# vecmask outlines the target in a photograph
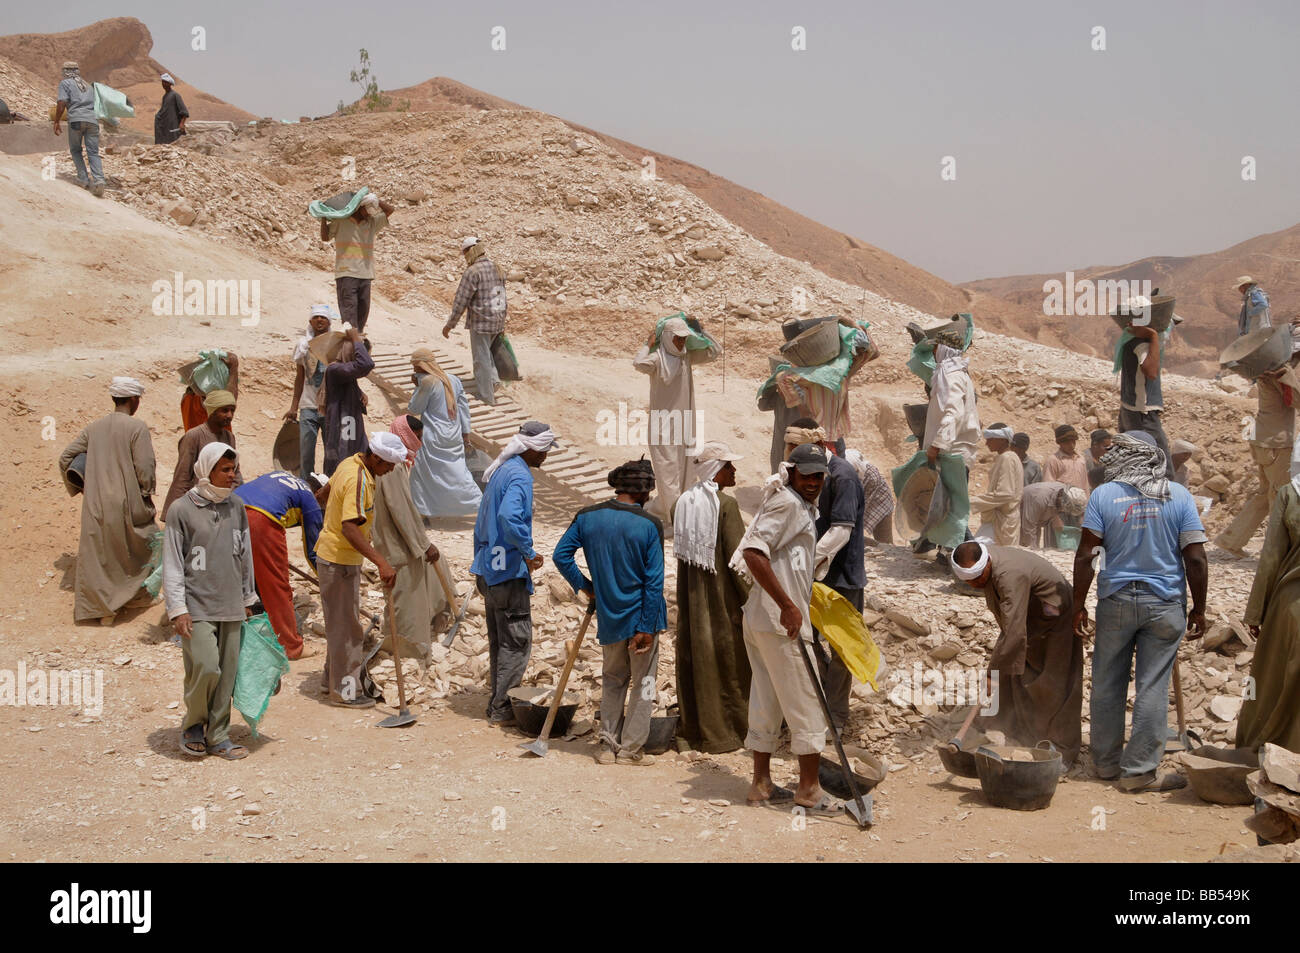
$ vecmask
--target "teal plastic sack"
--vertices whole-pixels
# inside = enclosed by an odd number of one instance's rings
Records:
[[[236,678],[231,702],[248,723],[254,738],[258,737],[258,726],[282,677],[288,673],[290,667],[285,651],[279,643],[266,615],[262,613],[245,620],[241,628],[241,641]]]
[[[227,354],[223,349],[199,351],[199,362],[191,374],[191,378],[195,386],[205,394],[225,388],[229,381],[230,371],[223,359]]]
[[[848,327],[842,324],[838,327],[841,343],[839,355],[831,361],[821,365],[802,367],[785,363],[779,364],[757,392],[759,397],[773,385],[778,374],[788,372],[799,378],[838,393],[851,368],[855,355],[855,344],[859,342],[859,335],[869,331],[870,323],[865,321],[858,321],[855,327]],[[861,341],[863,347],[867,346],[866,341]]]
[[[716,342],[703,331],[697,320],[688,318],[685,312],[678,312],[658,319],[655,331],[655,342],[650,351],[654,351],[658,348],[664,325],[671,319],[679,318],[687,322],[691,328],[691,332],[687,338],[686,348],[687,352],[707,350],[716,346]]]
[[[925,537],[940,547],[954,548],[964,540],[968,524],[970,510],[965,459],[959,454],[940,453],[937,464],[940,480],[949,500],[949,508],[946,516],[925,531]],[[928,465],[926,454],[922,451],[917,453],[905,464],[890,471],[895,495],[899,496],[908,479],[921,467]]]
[[[368,187],[363,186],[353,194],[352,198],[347,205],[339,209],[333,208],[324,201],[320,200],[312,201],[309,205],[309,214],[314,217],[323,219],[334,220],[347,218],[354,214],[361,202],[369,193]]]
[[[164,535],[164,531],[156,531],[150,541],[150,557],[147,567],[150,571],[143,585],[151,597],[157,598],[161,590],[162,578],[162,550]]]
[[[923,380],[927,386],[931,385],[933,374],[936,368],[936,362],[934,354],[936,341],[930,339],[924,339],[915,345],[906,364],[907,368]],[[969,347],[973,337],[973,316],[969,313],[962,313],[958,315],[965,320],[966,326],[965,336],[962,347],[963,352]]]
[[[116,126],[120,118],[131,118],[135,117],[135,111],[125,94],[104,84],[96,82],[93,86],[94,106],[96,116],[100,121]]]

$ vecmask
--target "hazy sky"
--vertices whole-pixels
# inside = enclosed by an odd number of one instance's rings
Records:
[[[64,0],[54,6],[6,4],[4,32],[58,32],[112,16],[137,16],[156,40],[152,56],[189,82],[260,116],[322,115],[357,94],[347,79],[363,46],[384,88],[399,88],[440,75],[695,163],[953,281],[1211,251],[1300,222],[1299,5],[1295,0],[1122,0],[1118,2],[766,2],[400,2],[393,0],[90,2]],[[1242,158],[1256,158],[1257,181],[1242,181]],[[191,29],[205,27],[207,50],[191,50]],[[806,51],[790,48],[794,26],[806,28]],[[944,156],[955,157],[956,180],[940,179]],[[505,27],[506,51],[490,49],[495,26]],[[1105,27],[1105,52],[1092,51],[1094,26]]]

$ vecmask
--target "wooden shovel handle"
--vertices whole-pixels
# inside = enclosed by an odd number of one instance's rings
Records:
[[[439,558],[433,563],[448,602],[453,618],[459,615],[459,607],[454,587],[450,578],[449,572],[445,564],[445,557],[440,554]]]
[[[387,610],[389,617],[389,633],[393,643],[393,649],[399,698],[399,711],[404,712],[407,708],[400,650],[401,640],[396,631],[395,618],[395,608],[390,600]]]
[[[555,694],[539,737],[541,741],[549,740],[550,732],[562,701],[567,682],[578,655],[584,637],[595,611],[595,602],[590,601],[576,637],[572,642],[572,647],[567,655],[565,664],[555,690]]]

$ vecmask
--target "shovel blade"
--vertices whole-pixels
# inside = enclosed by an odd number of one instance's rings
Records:
[[[546,757],[548,750],[548,743],[544,740],[539,738],[533,741],[522,743],[518,746],[528,752],[540,757]]]
[[[873,803],[871,794],[861,796],[861,805],[857,800],[849,799],[844,802],[845,811],[855,820],[861,830],[873,826]]]
[[[386,717],[377,723],[376,727],[389,728],[404,727],[415,723],[417,718],[406,709],[403,709],[396,714]]]

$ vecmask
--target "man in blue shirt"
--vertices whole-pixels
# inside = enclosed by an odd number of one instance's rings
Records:
[[[77,173],[78,183],[98,197],[103,195],[105,183],[99,150],[99,123],[95,110],[93,85],[82,79],[77,62],[69,61],[63,64],[61,81],[58,88],[56,109],[53,126],[54,135],[60,135],[60,120],[67,115],[69,150]],[[87,176],[87,159],[92,180]]]
[[[642,510],[656,484],[651,463],[643,459],[624,464],[610,473],[609,482],[617,494],[614,500],[580,510],[554,550],[554,563],[573,588],[595,599],[599,641],[603,648],[601,719],[602,746],[595,760],[601,764],[650,765],[656,758],[644,752],[657,695],[658,633],[667,627],[667,612],[663,594],[664,577],[663,530],[660,520]],[[573,557],[582,547],[592,579],[587,580]]]
[[[248,519],[256,588],[273,630],[290,660],[314,656],[316,652],[306,649],[298,631],[290,580],[287,529],[302,525],[304,554],[314,568],[316,543],[323,524],[323,513],[316,494],[328,491],[315,490],[300,478],[285,471],[273,471],[237,487],[233,494],[245,507]]]
[[[541,568],[544,558],[534,550],[532,539],[533,483],[531,468],[540,467],[555,444],[555,436],[546,424],[536,421],[525,422],[484,474],[486,484],[473,533],[474,555],[471,569],[484,600],[490,654],[488,721],[504,727],[515,723],[507,692],[520,685],[531,653],[531,595],[533,588],[530,572]]]
[[[1095,647],[1092,661],[1091,754],[1099,776],[1107,780],[1118,779],[1120,789],[1128,792],[1173,790],[1185,786],[1187,779],[1175,773],[1156,775],[1168,735],[1167,716],[1170,678],[1183,634],[1195,639],[1204,633],[1208,567],[1204,550],[1205,534],[1189,491],[1166,478],[1166,459],[1150,434],[1142,431],[1114,435],[1112,448],[1101,458],[1107,481],[1092,492],[1082,521],[1082,536],[1074,564],[1074,632],[1085,639],[1086,599],[1096,568],[1099,572]],[[1124,744],[1126,696],[1135,653],[1135,689],[1130,740]],[[1192,610],[1186,611],[1186,585],[1191,584]]]
[[[1242,296],[1243,301],[1238,320],[1238,337],[1243,336],[1254,331],[1272,326],[1269,300],[1265,292],[1251,276],[1243,275],[1238,278],[1234,286]]]

